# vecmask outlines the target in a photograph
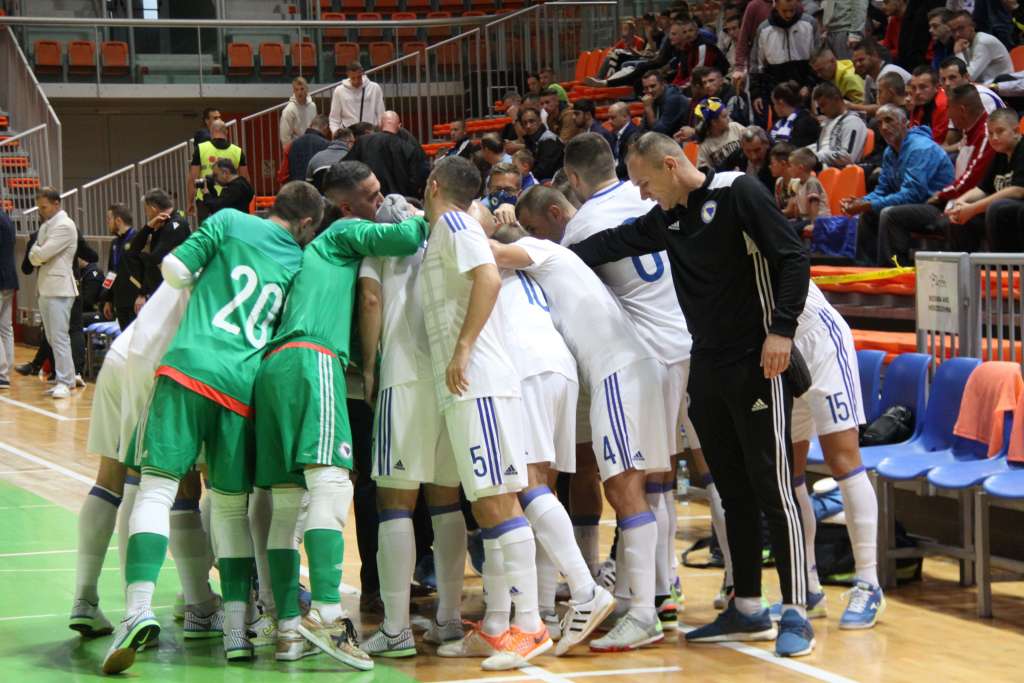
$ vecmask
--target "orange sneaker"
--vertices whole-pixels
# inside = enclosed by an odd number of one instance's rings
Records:
[[[542,623],[539,630],[532,632],[526,632],[513,625],[505,634],[497,653],[482,662],[483,670],[494,671],[509,670],[526,666],[530,660],[550,649],[553,645],[547,627]]]
[[[445,643],[438,647],[437,654],[442,657],[490,657],[500,652],[502,641],[508,635],[509,631],[493,636],[485,633],[482,629],[480,622],[463,622],[470,628],[462,639]]]

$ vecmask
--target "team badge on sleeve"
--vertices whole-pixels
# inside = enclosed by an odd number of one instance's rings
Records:
[[[705,224],[709,224],[714,218],[717,208],[717,202],[714,200],[709,200],[702,205],[700,212],[701,219]]]

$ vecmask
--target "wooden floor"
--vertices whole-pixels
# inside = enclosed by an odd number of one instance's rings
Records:
[[[957,568],[952,562],[926,560],[923,581],[888,593],[888,610],[877,629],[861,632],[839,632],[837,621],[843,605],[840,589],[827,588],[830,617],[813,622],[818,643],[813,655],[797,660],[776,659],[768,644],[687,646],[671,632],[662,645],[631,654],[592,655],[581,647],[570,657],[541,656],[529,670],[486,675],[475,660],[446,660],[435,657],[431,647],[421,643],[421,656],[411,660],[379,661],[373,673],[355,674],[320,656],[287,666],[277,665],[268,653],[250,665],[223,667],[218,643],[184,644],[167,608],[176,588],[174,571],[164,571],[157,597],[158,615],[166,626],[159,652],[142,654],[131,676],[164,681],[275,681],[300,675],[334,681],[568,681],[589,679],[651,683],[680,680],[682,676],[695,680],[764,681],[814,679],[825,681],[1024,681],[1024,583],[1004,582],[994,585],[995,620],[976,619],[974,591],[956,585]],[[0,582],[0,649],[5,681],[61,681],[94,679],[106,642],[82,643],[64,624],[73,592],[77,510],[92,484],[97,458],[84,452],[93,385],[58,403],[42,394],[46,386],[37,379],[15,376],[11,390],[0,392]],[[699,625],[715,617],[711,602],[721,580],[718,571],[680,568],[687,606],[681,617],[686,624]],[[707,507],[696,502],[679,507],[678,551],[710,532]],[[101,584],[102,605],[114,619],[122,609],[115,552],[110,553]],[[481,612],[480,581],[468,571],[464,613],[468,617]],[[358,585],[358,561],[354,533],[348,532],[344,582]],[[607,551],[613,531],[607,506],[602,529],[602,551]],[[429,619],[429,602],[416,605],[414,623],[422,625]],[[778,595],[775,574],[765,573],[768,592]],[[26,360],[31,350],[18,347],[18,362]],[[347,595],[345,603],[355,609],[356,597]],[[375,624],[360,624],[365,636]]]

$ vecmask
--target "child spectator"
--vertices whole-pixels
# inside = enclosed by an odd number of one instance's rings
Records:
[[[789,157],[796,147],[789,143],[781,142],[775,144],[769,153],[770,161],[770,171],[774,181],[775,197],[779,208],[784,210],[789,204],[790,199],[795,196],[795,190],[791,184]]]
[[[790,219],[793,226],[801,237],[808,224],[812,224],[816,218],[830,215],[827,193],[814,173],[818,161],[815,153],[806,148],[798,148],[791,153],[788,160],[788,169],[795,195],[784,209],[785,215]]]
[[[528,150],[522,149],[514,154],[512,158],[514,164],[522,176],[522,191],[526,191],[530,187],[538,183],[532,172],[534,165],[534,157]]]

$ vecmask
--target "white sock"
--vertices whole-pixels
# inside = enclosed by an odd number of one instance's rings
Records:
[[[152,600],[155,590],[155,583],[146,581],[129,584],[126,589],[126,602],[125,615],[133,615],[151,608]]]
[[[259,601],[268,612],[274,615],[276,607],[271,584],[269,565],[267,554],[267,540],[273,513],[273,498],[270,490],[256,487],[249,497],[248,511],[250,532],[252,536],[259,591]]]
[[[249,603],[238,601],[224,602],[224,626],[225,632],[236,629],[244,630],[246,626],[246,614]]]
[[[572,516],[573,532],[578,547],[592,577],[596,574],[601,562],[599,546],[599,517]]]
[[[78,528],[78,546],[75,599],[81,599],[95,605],[99,602],[98,589],[98,581],[113,532],[122,498],[108,490],[96,485],[92,489],[83,504],[79,515]]]
[[[783,615],[787,610],[795,610],[801,617],[806,618],[806,609],[803,605],[786,604],[782,604],[782,611]]]
[[[123,584],[125,581],[125,571],[128,541],[130,536],[130,519],[139,488],[139,479],[130,475],[126,477],[121,504],[118,509],[117,520],[117,541],[122,580]]]
[[[328,603],[315,600],[311,600],[311,607],[317,610],[325,623],[333,623],[339,619],[347,616],[340,603]]]
[[[804,529],[805,545],[805,552],[807,556],[808,593],[820,593],[822,589],[820,584],[816,567],[815,545],[816,527],[817,521],[805,481],[805,476],[800,476],[794,482],[794,493],[799,506]]]
[[[450,508],[431,508],[431,519],[434,535],[433,549],[437,590],[437,610],[435,618],[439,624],[461,619],[461,601],[464,579],[467,549],[465,519],[458,504]]]
[[[299,547],[295,532],[299,511],[306,493],[304,489],[296,487],[280,487],[271,489],[273,501],[273,514],[267,538],[268,560],[272,551],[284,551],[280,556],[287,557],[292,551],[297,552]],[[280,618],[279,630],[296,630],[300,617]],[[287,605],[276,605],[275,597],[275,606],[283,612],[290,611]],[[274,578],[272,574],[274,564],[271,564],[271,573],[270,580],[273,588]],[[293,610],[298,608],[297,602],[290,606]],[[277,576],[279,585],[281,578]]]
[[[678,519],[677,521],[675,491],[671,484],[667,484],[667,488],[663,490],[664,505],[667,511],[668,525],[667,545],[669,567],[670,571],[670,584],[675,582],[677,577],[678,563],[678,557],[675,551],[675,547]]]
[[[734,599],[734,603],[737,611],[746,616],[753,616],[760,613],[762,610],[761,601],[759,597],[742,597],[736,596]]]
[[[628,559],[625,552],[625,547],[622,538],[620,529],[619,537],[616,547],[615,559],[616,561],[616,577],[613,589],[613,594],[616,600],[616,613],[623,613],[629,610],[632,598],[630,588],[628,568]]]
[[[864,468],[861,467],[837,481],[844,500],[846,522],[855,560],[857,579],[868,582],[873,586],[879,586],[877,571],[877,542],[878,506],[876,497]]]
[[[545,485],[531,490],[521,497],[525,515],[533,529],[537,542],[538,598],[540,607],[545,610],[553,609],[558,571],[565,575],[574,601],[580,603],[586,602],[593,598],[593,592],[596,585],[582,553],[573,541],[574,528],[567,513],[559,500]]]
[[[209,542],[206,534],[203,530],[199,511],[195,501],[176,501],[170,515],[170,529],[169,546],[180,580],[187,605],[199,605],[208,604],[214,596],[209,584],[209,573],[212,562],[209,552]]]
[[[664,499],[660,482],[649,482],[647,484],[646,500],[655,518],[656,528],[656,548],[654,560],[655,572],[655,596],[668,596],[670,591],[668,537],[668,517],[667,510],[664,505]]]
[[[385,610],[385,617],[383,627],[387,633],[397,634],[410,626],[409,606],[410,602],[410,587],[414,571],[415,554],[414,531],[410,510],[382,510],[379,517],[377,562],[380,582],[380,594]]]
[[[632,595],[629,613],[644,624],[654,623],[657,618],[655,607],[655,578],[654,555],[656,551],[658,530],[654,514],[650,511],[627,517],[619,522],[620,533],[619,546],[623,548],[629,580],[629,588]],[[617,572],[621,572],[624,568],[617,567]]]
[[[483,631],[489,635],[500,635],[509,629],[512,602],[504,574],[505,568],[501,544],[498,539],[485,537],[483,541],[484,553],[483,576],[483,586],[485,602],[485,613],[481,627]]]
[[[734,585],[731,557],[725,520],[724,510],[720,496],[714,483],[710,482],[705,487],[709,497],[709,505],[712,525],[723,556],[723,560],[725,576],[725,584],[728,588]]]
[[[179,485],[178,481],[158,476],[144,475],[141,479],[138,493],[130,520],[130,534],[151,533],[169,537],[170,526],[169,521],[170,511],[173,505]]]
[[[487,531],[498,534],[497,539],[501,545],[505,573],[504,577],[515,608],[513,624],[522,630],[529,633],[535,632],[542,627],[538,607],[537,584],[536,544],[533,532],[525,517],[520,516],[509,520]]]

